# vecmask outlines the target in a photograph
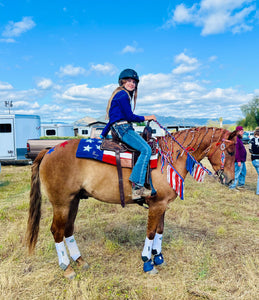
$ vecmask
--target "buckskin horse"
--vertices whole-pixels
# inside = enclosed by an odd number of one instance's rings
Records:
[[[53,217],[51,229],[55,242],[60,267],[64,270],[64,276],[71,279],[76,275],[71,265],[66,249],[66,244],[71,258],[82,268],[88,268],[88,264],[83,260],[73,235],[76,216],[80,199],[91,197],[104,202],[115,204],[120,204],[120,196],[116,166],[93,160],[77,158],[76,151],[80,140],[74,139],[58,145],[50,152],[43,150],[39,153],[32,166],[30,201],[26,238],[26,242],[31,254],[34,250],[38,237],[41,213],[41,188],[45,193],[53,207]],[[157,138],[161,152],[165,151],[174,167],[184,179],[187,174],[186,166],[187,150],[199,162],[206,156],[222,184],[229,185],[234,178],[235,145],[236,141],[235,132],[230,132],[226,129],[210,127],[198,127],[177,132],[172,135]],[[157,196],[145,199],[149,206],[146,238],[142,254],[143,266],[144,271],[153,274],[157,273],[155,266],[165,264],[162,252],[162,240],[164,225],[165,209],[177,196],[176,192],[168,185],[166,170],[161,173],[161,156],[159,156],[157,168],[151,171],[153,185],[157,192]],[[123,168],[122,172],[124,180],[123,185],[126,205],[134,203],[131,197],[131,184],[128,179],[132,169]],[[179,145],[183,145],[185,152]],[[225,158],[222,163],[222,154]]]

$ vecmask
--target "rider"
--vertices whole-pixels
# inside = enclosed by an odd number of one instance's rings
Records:
[[[151,154],[151,148],[143,138],[133,130],[132,122],[141,122],[145,121],[156,120],[155,115],[145,116],[140,116],[133,113],[131,107],[131,101],[134,96],[134,110],[136,105],[137,93],[137,88],[139,81],[138,73],[131,69],[125,69],[120,73],[118,82],[120,86],[116,88],[109,99],[106,111],[109,121],[108,123],[102,132],[101,138],[106,137],[106,136],[111,128],[115,131],[121,140],[133,148],[140,152],[140,156],[139,156],[129,179],[132,183],[132,199],[135,200],[145,197],[151,196],[151,190],[144,187],[146,173]]]

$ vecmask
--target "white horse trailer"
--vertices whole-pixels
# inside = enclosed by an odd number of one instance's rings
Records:
[[[24,160],[27,149],[27,139],[40,138],[40,117],[36,115],[20,115],[0,115],[0,160]]]
[[[52,137],[69,137],[74,136],[74,130],[73,125],[67,124],[56,123],[58,124],[51,123],[51,124],[46,123],[42,123],[41,126],[41,136]]]

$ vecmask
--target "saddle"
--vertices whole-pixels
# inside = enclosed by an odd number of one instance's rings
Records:
[[[134,167],[140,154],[140,152],[126,144],[122,142],[113,128],[111,128],[112,139],[104,139],[100,147],[101,151],[102,150],[114,151],[115,153],[117,169],[119,182],[119,186],[121,203],[122,207],[125,207],[125,200],[123,188],[123,183],[122,168],[120,158],[120,153],[127,152],[132,152],[132,168]],[[152,128],[150,127],[148,122],[143,131],[142,136],[147,142],[151,148],[152,154],[156,154],[156,146],[157,148],[156,140],[152,136]],[[151,172],[150,167],[148,164],[147,174],[145,180],[145,186],[150,189],[150,182]],[[143,204],[137,203],[143,206]]]

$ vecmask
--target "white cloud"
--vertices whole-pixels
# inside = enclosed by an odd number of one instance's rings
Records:
[[[91,71],[94,71],[99,73],[113,75],[117,73],[117,69],[114,65],[109,63],[104,63],[106,64],[92,64],[90,68]]]
[[[1,82],[0,80],[0,90],[9,90],[13,89],[13,86],[10,84],[6,82]]]
[[[194,82],[183,82],[181,85],[183,89],[183,90],[188,91],[196,92],[197,91],[201,91],[205,90],[201,85]]]
[[[80,67],[76,67],[71,64],[69,64],[64,67],[60,67],[58,75],[61,77],[68,76],[72,76],[72,77],[85,74],[86,72],[86,70],[84,68]]]
[[[175,74],[183,74],[192,72],[196,70],[199,66],[198,60],[195,58],[190,57],[188,56],[184,53],[180,53],[179,55],[175,56],[175,61],[176,63],[180,63],[181,64],[174,69],[173,69],[172,73]]]
[[[13,43],[17,42],[13,39],[11,38],[8,38],[4,39],[0,39],[0,42],[3,43]]]
[[[143,52],[143,49],[138,47],[137,41],[136,43],[134,40],[133,45],[127,45],[123,48],[121,52],[122,54],[129,53],[134,53]]]
[[[32,17],[24,17],[23,16],[22,21],[18,22],[9,21],[8,26],[7,24],[2,34],[2,36],[7,37],[17,37],[26,32],[30,30],[34,27],[36,26],[36,24],[32,19]]]
[[[53,83],[51,79],[44,78],[40,80],[37,83],[37,87],[44,90],[49,89],[53,86]]]
[[[164,88],[168,88],[172,86],[174,78],[170,75],[172,74],[161,74],[163,73],[153,74],[152,73],[150,74],[144,75],[140,77],[139,89],[141,93],[142,88],[143,89],[149,91],[155,89]]]
[[[17,109],[21,108],[28,107],[32,109],[36,109],[40,108],[40,104],[39,106],[38,102],[30,103],[32,102],[24,101],[15,101],[14,104],[14,109],[19,108]]]
[[[192,58],[183,53],[178,54],[180,55],[175,56],[175,62],[177,63],[181,63],[181,62],[189,64],[195,64],[199,61],[195,58]]]
[[[140,50],[133,46],[128,45],[124,47],[122,51],[123,55],[125,53],[133,53],[140,52]]]
[[[217,34],[229,31],[233,33],[239,33],[252,30],[253,28],[253,24],[256,19],[256,0],[202,0],[199,2],[195,3],[189,8],[184,4],[177,5],[173,12],[173,16],[167,21],[164,27],[168,27],[179,24],[191,24],[202,28],[201,34],[205,36],[212,34]]]
[[[183,64],[181,64],[172,71],[175,74],[182,74],[191,72],[197,69],[197,66],[191,66]]]
[[[209,61],[212,61],[210,62],[217,60],[218,57],[214,55],[214,56],[209,57]]]
[[[188,23],[193,21],[194,20],[193,13],[195,11],[196,7],[196,5],[194,5],[189,9],[183,4],[179,4],[181,5],[176,6],[176,8],[174,12],[173,21],[176,23]]]
[[[67,89],[64,93],[59,95],[60,98],[70,100],[84,100],[97,101],[108,100],[112,92],[117,86],[112,84],[99,88],[89,88],[87,84],[82,84],[84,85],[75,85]],[[97,103],[92,103],[92,105],[96,104]]]

